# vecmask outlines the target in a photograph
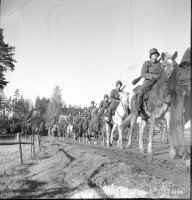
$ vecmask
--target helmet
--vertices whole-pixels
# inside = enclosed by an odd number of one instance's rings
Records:
[[[122,83],[119,79],[116,83],[116,87],[118,84],[121,84],[122,87]]]
[[[160,55],[157,49],[156,48],[152,48],[149,52],[150,57],[149,55],[150,59],[151,57],[151,55],[156,54],[158,54],[158,57]]]
[[[107,93],[106,95],[105,93],[104,98],[106,97],[109,98]]]
[[[95,102],[93,101],[91,101],[91,104],[95,104]]]

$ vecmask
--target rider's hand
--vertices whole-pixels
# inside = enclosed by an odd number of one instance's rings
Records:
[[[116,101],[118,104],[120,100],[116,100]]]
[[[160,77],[159,76],[158,74],[154,74],[153,77],[154,78],[156,79]]]

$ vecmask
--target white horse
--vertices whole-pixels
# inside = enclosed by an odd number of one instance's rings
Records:
[[[67,133],[66,137],[69,138],[71,136],[69,135],[73,133],[73,125],[69,124],[68,123],[67,129]],[[74,133],[74,137],[75,139],[75,135]]]
[[[122,134],[123,129],[121,128],[121,124],[126,117],[128,116],[129,102],[129,93],[125,92],[126,91],[121,91],[120,93],[119,91],[120,97],[120,101],[118,106],[115,111],[115,115],[112,117],[114,124],[113,122],[113,126],[112,131],[110,126],[105,121],[106,126],[107,138],[107,145],[108,147],[112,145],[113,141],[113,134],[117,126],[118,126],[118,131],[119,135],[118,142],[117,146],[121,148],[123,148],[122,141]],[[106,117],[105,119],[107,119]]]

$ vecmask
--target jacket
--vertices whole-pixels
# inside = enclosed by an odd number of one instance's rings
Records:
[[[109,100],[102,100],[99,105],[99,109],[103,108],[106,109],[107,108],[109,104]]]
[[[120,100],[120,98],[119,91],[116,89],[112,89],[110,93],[110,99],[112,102],[116,102],[116,100]]]
[[[161,70],[161,63],[159,62],[152,63],[151,61],[145,61],[142,67],[141,74],[142,77],[146,80],[150,80],[152,79],[154,74],[160,74]]]

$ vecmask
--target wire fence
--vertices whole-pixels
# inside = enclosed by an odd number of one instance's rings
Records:
[[[7,163],[12,163],[12,164],[16,162],[18,163],[20,159],[20,164],[23,164],[23,160],[24,158],[33,157],[35,156],[35,150],[41,151],[41,140],[39,136],[37,135],[28,136],[28,137],[21,136],[20,132],[19,135],[18,133],[16,138],[15,135],[0,135],[0,170],[2,169],[2,165],[5,169]],[[6,138],[8,139],[4,139],[4,136],[8,137]],[[19,149],[18,147],[19,145]]]

